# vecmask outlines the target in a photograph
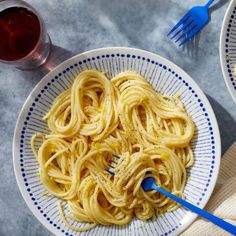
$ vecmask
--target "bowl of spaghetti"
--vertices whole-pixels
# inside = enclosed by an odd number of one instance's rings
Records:
[[[62,63],[42,79],[28,97],[20,113],[16,126],[13,143],[13,160],[16,179],[23,197],[36,218],[55,235],[163,235],[177,235],[195,220],[196,215],[155,191],[144,192],[141,187],[142,180],[147,176],[154,176],[157,184],[174,194],[202,208],[205,206],[214,188],[219,169],[221,155],[219,130],[214,113],[206,97],[194,81],[179,67],[167,60],[155,54],[141,50],[129,48],[103,48],[82,53]],[[119,159],[112,154],[119,155]]]

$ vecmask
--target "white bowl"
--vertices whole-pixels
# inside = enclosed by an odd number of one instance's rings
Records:
[[[57,67],[43,78],[33,90],[27,99],[20,113],[16,126],[13,144],[13,158],[15,173],[18,185],[23,196],[27,204],[33,213],[43,225],[56,235],[77,235],[79,234],[71,230],[64,224],[58,211],[56,198],[44,196],[46,191],[38,177],[38,164],[31,150],[30,143],[31,136],[36,132],[43,132],[47,125],[42,120],[43,115],[46,113],[55,97],[69,86],[76,75],[81,71],[88,69],[94,69],[106,72],[110,78],[122,71],[127,70],[135,70],[146,78],[153,86],[157,90],[164,94],[171,95],[178,93],[188,113],[192,118],[196,125],[196,131],[191,143],[192,148],[195,156],[195,161],[193,166],[188,172],[190,178],[186,185],[184,192],[187,200],[196,205],[202,208],[206,205],[215,185],[220,165],[221,151],[221,145],[219,131],[216,119],[212,109],[206,97],[194,81],[184,71],[174,64],[167,60],[152,53],[141,50],[129,48],[104,48],[86,52],[76,56],[64,62]],[[144,222],[135,219],[128,225],[124,227],[112,226],[98,226],[90,231],[80,234],[83,235],[107,235],[111,236],[124,235],[176,235],[183,231],[187,226],[191,224],[196,217],[196,215],[182,207],[175,211],[158,216],[156,220],[152,220]],[[77,223],[78,227],[83,224]]]
[[[236,1],[232,0],[228,8],[224,18],[221,30],[220,43],[220,56],[221,66],[225,82],[228,89],[235,102],[236,102]]]

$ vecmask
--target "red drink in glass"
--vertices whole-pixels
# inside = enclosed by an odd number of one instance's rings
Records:
[[[34,48],[39,40],[40,32],[40,23],[37,17],[34,13],[30,11],[25,8],[19,7],[13,7],[3,10],[0,14],[0,59],[10,61],[18,60],[24,57],[30,53]]]
[[[48,56],[50,51],[50,47],[51,43],[49,37],[46,32],[44,24],[41,18],[31,6],[26,3],[22,1],[6,1],[0,2],[0,61],[5,63],[12,64],[22,69],[32,69],[39,66],[45,62]]]

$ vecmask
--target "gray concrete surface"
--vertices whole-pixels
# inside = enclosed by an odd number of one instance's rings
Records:
[[[174,43],[166,39],[166,33],[188,8],[194,5],[205,3],[203,0],[127,0],[53,0],[45,1],[37,0],[28,0],[41,14],[46,24],[54,46],[51,57],[49,62],[54,65],[75,54],[92,49],[110,46],[126,46],[144,49],[158,54],[172,61],[189,73],[207,95],[216,115],[220,128],[223,153],[236,139],[236,106],[229,94],[225,85],[221,71],[219,56],[219,39],[221,26],[229,1],[223,0],[218,0],[212,9],[210,22],[203,30],[198,38],[186,48],[177,48]],[[17,187],[12,164],[12,140],[17,117],[25,100],[32,89],[42,77],[45,71],[41,70],[29,71],[21,71],[0,63],[0,236],[46,236],[51,234],[33,215],[26,205]]]

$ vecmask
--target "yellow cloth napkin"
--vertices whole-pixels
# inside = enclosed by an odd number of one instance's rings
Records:
[[[221,164],[220,171],[216,186],[212,195],[205,208],[209,212],[223,219],[224,220],[236,225],[236,141],[227,151],[224,155],[223,159],[221,160]],[[210,222],[200,217],[199,217],[180,235],[183,236],[213,236],[211,235],[220,236],[226,236],[231,234],[223,230],[217,226]]]

